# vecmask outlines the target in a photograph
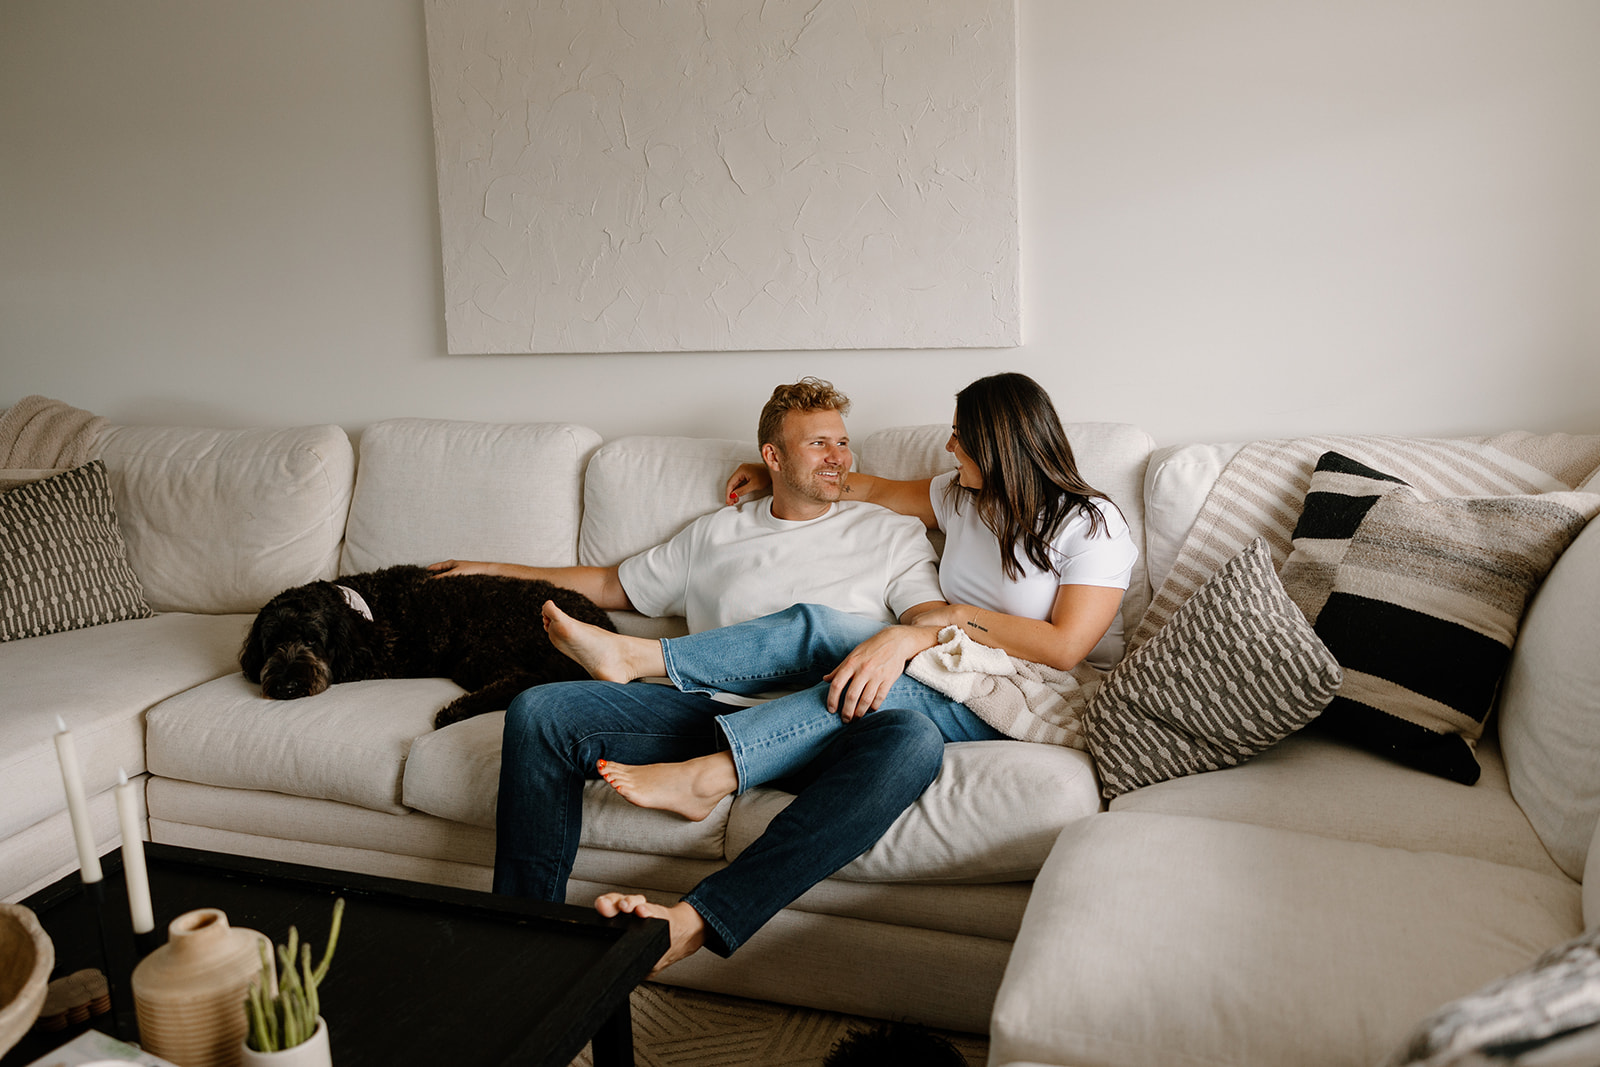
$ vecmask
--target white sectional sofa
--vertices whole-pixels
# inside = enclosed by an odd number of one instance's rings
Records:
[[[1583,930],[1583,869],[1600,802],[1600,614],[1600,523],[1571,548],[1533,604],[1494,729],[1479,746],[1483,780],[1466,788],[1309,733],[1292,737],[1243,766],[1136,789],[1106,807],[1090,756],[1074,749],[1009,742],[949,746],[940,779],[873,849],[794,903],[729,961],[702,952],[664,977],[697,988],[979,1032],[992,1030],[994,1064],[1351,1063],[1379,1061],[1423,1014]],[[601,438],[581,426],[402,420],[373,425],[354,443],[336,426],[237,431],[118,426],[103,431],[93,449],[106,466],[129,561],[155,616],[0,643],[0,896],[16,900],[76,866],[51,738],[58,714],[74,729],[102,850],[117,844],[111,789],[120,768],[144,781],[151,840],[481,889],[489,885],[501,714],[486,715],[434,732],[432,714],[460,690],[443,679],[352,683],[300,702],[265,702],[238,672],[237,654],[253,611],[285,586],[396,563],[460,557],[554,565],[617,563],[718,505],[725,474],[756,451],[747,442],[655,437]],[[601,783],[590,785],[571,900],[619,887],[671,900],[746,846],[787,799],[758,788],[698,824],[632,807]],[[1229,448],[1161,449],[1135,426],[1090,423],[1067,427],[1085,475],[1117,500],[1146,551],[1121,613],[1131,635],[1173,563]],[[896,478],[945,470],[944,426],[884,430],[857,443],[859,469]],[[681,621],[617,617],[626,633],[682,633]]]

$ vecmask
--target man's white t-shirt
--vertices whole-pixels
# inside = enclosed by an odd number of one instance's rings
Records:
[[[959,492],[953,499],[946,490],[958,475],[953,471],[931,480],[929,501],[946,540],[939,571],[944,599],[953,604],[963,603],[1025,618],[1050,619],[1060,586],[1077,584],[1127,589],[1138,553],[1125,520],[1117,508],[1102,500],[1091,501],[1106,521],[1105,532],[1092,535],[1089,518],[1081,508],[1072,510],[1051,541],[1052,557],[1058,568],[1055,573],[1040,569],[1019,551],[1022,574],[1018,581],[1005,577],[998,539],[980,519],[968,495]],[[1120,613],[1106,634],[1086,659],[1094,666],[1106,668],[1120,660],[1123,649],[1123,629]]]
[[[781,520],[771,513],[771,497],[741,508],[725,507],[697,520],[667,542],[625,560],[619,567],[619,580],[636,610],[652,617],[683,615],[691,632],[696,633],[766,615],[802,603],[820,604],[890,624],[914,604],[942,600],[934,553],[921,522],[874,505],[854,501],[835,503],[819,518],[801,521]]]

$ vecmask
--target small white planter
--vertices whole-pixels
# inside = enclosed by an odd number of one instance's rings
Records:
[[[242,1051],[241,1067],[332,1067],[331,1053],[328,1029],[325,1021],[319,1014],[316,1028],[311,1037],[301,1044],[283,1050],[268,1052],[256,1051],[245,1045]]]

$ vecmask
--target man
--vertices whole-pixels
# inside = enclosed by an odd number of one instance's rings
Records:
[[[670,541],[611,567],[542,568],[452,561],[433,565],[442,574],[484,572],[547,580],[579,590],[607,610],[633,609],[653,616],[684,615],[693,633],[761,616],[801,603],[818,603],[889,624],[944,606],[932,552],[919,521],[874,506],[839,500],[852,457],[843,421],[849,402],[828,383],[810,378],[774,389],[757,426],[762,458],[773,474],[773,496],[746,509],[726,507],[693,523]],[[938,725],[919,712],[888,708],[850,721],[807,768],[797,797],[732,864],[702,881],[676,905],[661,908],[638,896],[607,894],[595,902],[604,915],[624,912],[668,919],[672,942],[657,971],[705,946],[725,957],[798,895],[868,849],[938,775],[945,741]],[[497,820],[496,892],[562,902],[579,842],[583,785],[603,760],[629,764],[676,763],[717,750],[715,716],[730,709],[710,697],[659,685],[591,681],[538,686],[513,699],[506,718]]]

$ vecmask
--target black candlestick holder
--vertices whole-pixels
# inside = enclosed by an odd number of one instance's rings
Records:
[[[132,946],[123,933],[123,926],[110,915],[104,879],[84,884],[84,891],[95,912],[99,933],[102,962],[111,1002],[113,1036],[125,1041],[135,1041],[137,1036],[137,1021],[131,994]]]
[[[141,961],[165,943],[159,931],[153,929],[142,933],[134,933],[134,939],[136,960]]]

